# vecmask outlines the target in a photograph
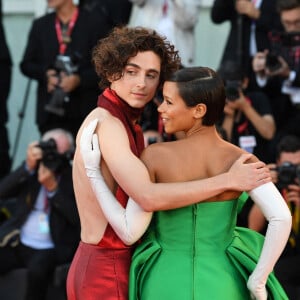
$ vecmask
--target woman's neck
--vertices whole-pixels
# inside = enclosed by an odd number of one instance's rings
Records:
[[[216,127],[214,126],[205,126],[201,125],[194,128],[192,128],[186,133],[186,137],[189,138],[200,135],[204,137],[204,136],[213,137],[216,135],[217,135]]]

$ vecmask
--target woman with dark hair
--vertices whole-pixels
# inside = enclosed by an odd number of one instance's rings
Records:
[[[285,293],[272,272],[273,268],[287,241],[291,226],[291,216],[286,204],[278,191],[272,183],[267,183],[248,191],[250,196],[262,210],[269,221],[268,231],[265,238],[248,229],[235,227],[239,204],[247,194],[232,189],[205,198],[202,202],[177,209],[169,209],[154,213],[150,226],[135,251],[131,263],[129,299],[231,299],[238,300],[253,299],[266,300],[269,293],[271,299],[287,299]],[[233,163],[244,151],[238,147],[223,140],[217,132],[215,125],[222,115],[225,102],[225,93],[222,79],[212,69],[204,67],[196,67],[182,69],[167,77],[163,87],[163,101],[158,110],[161,115],[167,134],[184,130],[186,138],[180,140],[153,144],[146,148],[141,155],[141,159],[146,166],[153,182],[162,183],[176,183],[217,176],[227,171]],[[125,208],[117,201],[101,177],[99,166],[100,153],[96,135],[92,135],[97,122],[93,121],[83,132],[81,138],[81,149],[84,153],[83,160],[94,191],[104,213],[114,230],[127,245],[139,239],[146,230],[152,214],[144,210],[130,198]],[[106,151],[106,147],[100,137],[101,150]],[[157,203],[164,202],[164,198],[157,196]],[[106,126],[104,120],[98,130]],[[258,160],[253,155],[251,162]],[[124,179],[119,178],[120,185]]]

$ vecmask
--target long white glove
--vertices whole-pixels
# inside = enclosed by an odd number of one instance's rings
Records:
[[[256,267],[249,278],[247,284],[248,289],[250,290],[252,299],[263,300],[267,300],[267,292],[265,286],[268,276],[272,271],[286,244],[290,233],[292,221],[290,210],[280,193],[273,183],[269,182],[258,187],[252,190],[249,194],[253,200],[259,207],[268,221],[268,226],[262,251]]]
[[[94,132],[97,125],[97,120],[93,120],[88,126],[83,129],[80,141],[80,148],[82,157],[86,171],[86,173],[89,178],[92,188],[106,218],[116,233],[125,244],[130,245],[136,242],[143,234],[146,230],[152,218],[152,213],[146,212],[133,200],[129,198],[126,208],[123,208],[121,204],[117,200],[106,184],[102,175],[100,168],[101,155],[98,138]]]

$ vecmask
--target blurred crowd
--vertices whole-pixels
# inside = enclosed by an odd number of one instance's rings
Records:
[[[12,76],[12,59],[3,26],[2,0],[0,0],[0,231],[0,277],[13,269],[25,267],[29,270],[26,299],[46,299],[47,284],[54,273],[55,266],[70,262],[80,239],[79,220],[72,183],[72,155],[77,132],[86,115],[95,107],[100,93],[99,81],[91,61],[93,48],[99,39],[103,39],[114,26],[124,25],[149,27],[161,33],[175,45],[181,58],[182,67],[195,66],[197,49],[196,45],[197,35],[196,27],[199,21],[202,0],[81,0],[77,6],[72,0],[48,0],[46,5],[53,10],[32,21],[20,66],[23,75],[37,82],[36,95],[36,115],[35,120],[40,136],[40,141],[32,141],[24,151],[24,162],[13,171],[7,130],[8,114],[7,108]],[[291,299],[300,299],[300,285],[298,281],[300,273],[300,67],[300,0],[214,0],[210,9],[210,21],[215,24],[229,23],[230,27],[217,71],[223,77],[226,93],[226,101],[222,121],[216,125],[221,137],[255,155],[270,166],[273,180],[289,205],[293,216],[293,227],[290,239],[275,271]],[[140,123],[144,132],[145,145],[184,138],[181,131],[172,136],[165,134],[157,109],[163,97],[159,91],[153,100],[145,108]],[[249,199],[240,214],[239,225],[251,228],[264,234],[266,222],[258,208]]]

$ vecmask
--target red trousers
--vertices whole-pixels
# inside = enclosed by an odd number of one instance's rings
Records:
[[[68,274],[67,283],[67,296],[68,300],[128,300],[128,278],[132,252],[132,248],[118,249],[112,249],[102,248],[96,245],[92,245],[81,242],[80,243],[74,257]]]

